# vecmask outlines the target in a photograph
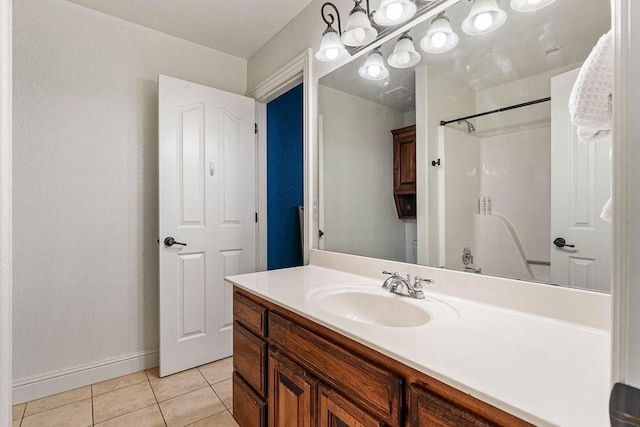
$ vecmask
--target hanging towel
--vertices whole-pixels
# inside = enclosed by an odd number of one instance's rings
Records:
[[[583,142],[590,142],[605,139],[611,134],[612,126],[612,98],[614,71],[614,60],[612,31],[610,31],[601,37],[581,68],[570,95],[569,104],[569,111],[573,125],[578,127],[578,139]]]
[[[601,219],[607,222],[613,222],[613,199],[612,201],[613,194],[610,195],[612,196],[608,199],[603,208],[600,217]],[[613,148],[611,148],[609,153],[609,157],[612,161]],[[611,194],[612,192],[612,187],[611,189]]]

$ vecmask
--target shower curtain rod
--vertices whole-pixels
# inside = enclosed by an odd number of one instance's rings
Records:
[[[456,119],[447,121],[440,121],[440,125],[444,126],[451,123],[461,122],[462,121],[496,113],[502,112],[506,111],[536,104],[549,101],[551,100],[551,97],[543,98],[519,104],[501,108],[494,110],[486,112],[468,116]]]

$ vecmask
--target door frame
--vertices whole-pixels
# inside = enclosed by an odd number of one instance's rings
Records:
[[[632,198],[636,199],[640,189],[640,185],[629,179],[635,165],[640,164],[640,153],[638,149],[632,150],[630,146],[633,141],[637,143],[640,139],[640,123],[635,119],[640,111],[640,85],[632,82],[629,78],[640,70],[640,56],[637,52],[640,47],[640,34],[636,31],[632,32],[633,24],[640,24],[640,7],[635,0],[611,0],[614,41],[615,86],[613,92],[614,123],[613,150],[613,181],[614,215],[613,247],[612,320],[611,343],[612,383],[620,382],[640,388],[640,337],[632,328],[640,323],[640,314],[631,312],[630,307],[640,307],[639,283],[632,283],[632,279],[640,274],[640,244],[637,239],[640,232],[638,204],[629,203]]]
[[[248,92],[248,96],[254,98],[256,102],[256,120],[258,132],[256,140],[256,168],[257,172],[256,183],[256,204],[258,217],[256,243],[256,258],[258,271],[267,271],[267,103],[271,101],[303,82],[303,148],[304,232],[303,265],[309,264],[309,249],[317,247],[317,212],[317,182],[314,178],[317,168],[317,131],[316,120],[317,100],[317,82],[313,79],[312,64],[312,49],[306,49],[282,67],[261,82]]]

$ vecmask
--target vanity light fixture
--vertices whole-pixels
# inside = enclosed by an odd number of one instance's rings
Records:
[[[373,19],[378,25],[385,26],[390,26],[400,24],[412,18],[415,14],[417,10],[416,4],[410,0],[382,0],[379,9],[374,12]]]
[[[400,37],[396,43],[392,54],[388,58],[386,63],[395,68],[400,68],[400,69],[412,67],[420,61],[421,57],[419,53],[415,49],[412,38],[405,32]]]
[[[354,0],[355,5],[354,6],[350,13],[346,28],[341,38],[344,44],[348,46],[360,46],[368,44],[377,38],[378,32],[375,28],[372,27],[369,17],[369,13],[368,9],[366,10],[361,6],[362,0]],[[369,7],[367,1],[367,8]]]
[[[555,2],[557,0],[511,0],[510,4],[512,9],[518,12],[528,12],[537,10],[547,6]]]
[[[385,66],[383,58],[380,51],[377,47],[369,54],[366,61],[364,65],[360,67],[359,72],[360,76],[364,78],[369,80],[378,81],[386,79],[389,75],[389,71]]]
[[[507,17],[506,12],[499,7],[496,0],[475,0],[468,15],[464,20],[462,24],[462,30],[467,34],[473,36],[487,34],[497,29],[503,25]]]
[[[323,4],[321,11],[322,18],[327,25],[327,27],[323,33],[319,49],[315,56],[317,60],[325,62],[331,62],[340,60],[346,58],[348,54],[340,37],[341,31],[340,17],[336,6],[329,2]],[[336,19],[332,13],[325,14],[325,7],[332,7],[334,10],[337,17],[338,31],[335,30],[332,26]]]
[[[433,19],[427,33],[422,38],[420,42],[421,49],[425,52],[434,54],[447,52],[456,47],[459,41],[459,37],[453,30],[447,17],[442,12]]]

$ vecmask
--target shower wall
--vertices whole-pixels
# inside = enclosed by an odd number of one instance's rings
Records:
[[[550,177],[551,171],[550,126],[489,137],[480,139],[480,161],[482,165],[482,173],[480,183],[480,192],[491,196],[492,206],[492,214],[501,216],[511,224],[528,260],[550,262]],[[542,275],[538,280],[548,280],[548,268],[540,268],[534,263],[537,269],[536,273]]]
[[[479,184],[478,177],[480,153],[480,140],[471,134],[447,127],[441,127],[439,136],[443,150],[444,178],[445,189],[442,193],[442,202],[445,207],[445,212],[440,221],[445,233],[445,247],[440,250],[446,258],[441,258],[440,265],[455,269],[465,269],[462,260],[462,252],[465,247],[475,248],[474,216],[478,213],[478,194]]]
[[[472,249],[474,256],[474,267],[481,268],[483,273],[530,280],[549,281],[550,265],[539,265],[550,262],[551,150],[551,106],[549,101],[509,111],[490,115],[471,120],[477,130],[469,135],[466,124],[451,124],[441,132],[441,150],[445,158],[443,196],[441,200],[445,210],[441,228],[444,232],[442,265],[456,269],[464,268],[461,258],[462,250],[466,245]],[[576,64],[541,74],[527,77],[499,86],[475,92],[475,112],[483,112],[550,96],[550,78],[580,65]],[[478,196],[481,192],[491,196],[491,218],[478,215]]]

